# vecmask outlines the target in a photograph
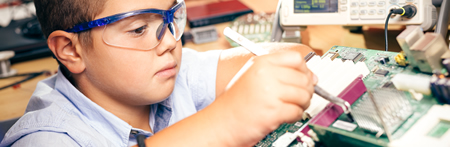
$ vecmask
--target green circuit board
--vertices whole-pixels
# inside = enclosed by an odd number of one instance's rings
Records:
[[[430,76],[432,75],[422,73],[410,66],[399,66],[394,59],[398,53],[367,49],[363,49],[340,46],[334,46],[326,53],[323,55],[325,56],[330,52],[335,52],[339,53],[335,60],[352,60],[355,62],[364,62],[370,71],[370,73],[362,80],[368,90],[373,90],[381,88],[388,88],[395,89],[394,85],[391,82],[392,77],[399,73],[403,73],[426,76]],[[389,141],[386,135],[383,135],[378,137],[373,133],[358,127],[351,132],[330,126],[329,127],[325,127],[309,124],[309,127],[316,132],[317,136],[322,144],[326,146],[334,146],[338,144],[344,146],[387,146]],[[392,135],[392,140],[401,137],[406,131],[430,109],[432,105],[439,104],[434,97],[425,94],[423,99],[419,101],[413,99],[409,92],[404,92],[409,102],[414,110],[407,120],[402,123],[395,131]],[[254,146],[270,146],[282,135],[286,132],[294,132],[299,128],[306,124],[307,120],[300,120],[294,128],[294,124],[284,124],[271,133],[257,144]],[[358,100],[353,103],[352,108],[360,102],[362,98],[367,97],[367,91]],[[289,146],[301,146],[295,139]],[[342,115],[336,120],[347,120],[347,116]],[[382,57],[388,62],[379,62],[380,57]],[[382,74],[374,72],[379,70],[380,71],[385,71]]]

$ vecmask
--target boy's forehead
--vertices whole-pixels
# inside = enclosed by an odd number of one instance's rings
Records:
[[[127,12],[135,10],[153,8],[159,9],[166,10],[170,8],[180,0],[107,0],[104,6],[103,10],[99,15],[94,18],[97,19],[105,17],[116,14],[121,13]]]

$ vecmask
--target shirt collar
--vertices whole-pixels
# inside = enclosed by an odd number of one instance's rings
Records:
[[[75,115],[77,115],[86,123],[95,129],[115,144],[122,146],[127,146],[130,131],[132,127],[127,123],[98,105],[92,101],[88,98],[72,85],[62,73],[59,68],[55,85],[55,89],[65,96],[75,107],[79,113]]]
[[[101,133],[111,141],[115,144],[127,146],[129,139],[131,129],[132,131],[132,126],[106,110],[97,104],[92,101],[88,98],[72,85],[59,69],[55,85],[55,89],[65,96],[75,107],[80,113],[78,114],[83,121]],[[170,97],[156,104],[152,104],[151,109],[156,109],[156,114],[150,113],[150,119],[154,119],[154,124],[152,124],[152,128],[155,133],[167,127],[170,119],[172,115],[172,96],[168,96]]]

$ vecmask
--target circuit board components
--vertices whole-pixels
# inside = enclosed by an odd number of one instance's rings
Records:
[[[407,66],[408,64],[408,60],[407,62],[403,51],[401,52],[394,57],[396,58],[394,58],[396,62],[399,66]]]
[[[361,53],[357,52],[349,52],[343,55],[341,55],[343,61],[344,60],[350,60],[356,63],[356,62],[360,60],[363,56]]]
[[[339,53],[330,51],[331,52],[327,52],[324,56],[323,54],[323,58],[330,58],[332,61],[339,56]]]
[[[378,75],[382,76],[386,76],[389,72],[388,70],[380,69],[379,69],[375,71],[375,74]]]
[[[450,136],[450,114],[450,105],[433,105],[427,113],[410,128],[402,137],[397,140],[395,140],[388,145],[391,146],[428,146],[433,147],[442,146],[442,147],[446,146],[450,146],[450,140],[448,139]]]
[[[233,30],[241,34],[246,38],[247,38],[253,42],[270,42],[271,35],[272,31],[272,24],[274,17],[274,13],[251,13],[249,14],[243,15],[239,17],[232,21],[231,25],[229,27]],[[283,39],[282,41],[289,42],[300,42],[300,31],[298,31],[298,34],[294,34],[293,37],[288,39],[285,37],[287,40]],[[231,46],[236,47],[240,46],[239,44],[227,38],[227,39]]]
[[[352,104],[352,112],[355,122],[347,121],[347,117],[343,114],[338,117],[330,117],[339,110],[332,107],[327,107],[309,121],[309,126],[315,133],[319,142],[323,143],[324,146],[388,146],[393,141],[395,141],[404,135],[411,127],[419,119],[434,105],[438,103],[431,93],[430,88],[430,74],[426,73],[422,73],[415,68],[409,65],[403,66],[399,65],[394,59],[400,53],[371,50],[369,49],[360,49],[348,47],[335,46],[328,51],[341,54],[333,61],[339,61],[348,54],[361,53],[366,60],[364,62],[371,71],[363,80],[367,90],[362,96],[357,98]],[[388,62],[377,62],[381,58]],[[346,63],[352,60],[349,58],[345,58]],[[343,99],[348,99],[348,96],[342,96]],[[348,92],[353,92],[358,89],[353,89]],[[385,60],[390,58],[390,61]],[[447,137],[444,134],[443,138]],[[372,99],[369,95],[370,92]]]
[[[369,97],[368,94],[364,95],[360,100],[360,102],[353,107],[353,113],[355,120],[361,128],[374,133],[386,133],[383,128],[382,121],[389,127],[385,129],[390,133],[394,132],[412,113],[412,108],[403,91],[399,91],[395,89],[377,89],[372,91],[373,99],[375,103],[376,103],[381,114],[381,120],[380,119],[377,111],[373,102]]]
[[[431,90],[433,94],[440,102],[450,104],[450,78],[448,78],[441,76],[433,75],[431,79],[430,84]]]
[[[412,90],[424,94],[429,95],[431,94],[430,87],[430,83],[431,77],[424,74],[414,74],[416,75],[411,74],[399,73],[394,76],[391,81],[392,81],[395,87],[399,90],[407,91]]]
[[[378,57],[374,60],[377,62],[381,63],[382,64],[386,64],[390,61],[389,57],[385,56],[382,56]]]
[[[333,93],[352,104],[351,105],[354,122],[348,121],[348,117],[343,113],[341,108],[331,103],[323,102],[313,96],[309,110],[304,111],[311,115],[307,119],[301,120],[294,124],[283,124],[272,133],[255,145],[259,147],[268,146],[280,145],[290,147],[303,145],[307,138],[303,139],[297,135],[296,139],[292,140],[293,134],[300,132],[325,146],[392,146],[417,145],[409,142],[417,142],[423,146],[429,144],[433,146],[443,145],[448,146],[450,138],[450,120],[448,116],[450,112],[449,108],[432,110],[430,108],[438,107],[447,100],[450,91],[444,92],[442,90],[450,88],[442,85],[450,84],[450,78],[446,78],[444,74],[435,74],[437,79],[433,80],[431,74],[419,71],[416,66],[407,63],[410,58],[404,56],[405,66],[399,63],[397,58],[399,53],[339,46],[334,46],[320,58],[312,55],[308,56],[307,67],[319,76],[319,86],[324,87],[331,87],[342,84],[347,78],[359,75],[357,79],[353,80],[345,89]],[[442,111],[438,117],[426,112],[433,111],[433,112]],[[435,99],[439,90],[443,93],[444,97]],[[338,80],[336,84],[327,81]],[[446,63],[450,66],[450,56]],[[358,66],[365,67],[360,72]],[[434,85],[439,87],[430,90]],[[421,143],[421,139],[429,143]],[[431,120],[427,122],[424,118]],[[423,132],[422,128],[427,128]]]
[[[358,59],[362,57],[361,53],[355,52],[350,55],[347,53],[340,55],[343,56],[347,56],[350,60],[332,60],[333,57],[339,55],[336,53],[331,53],[321,58],[318,56],[313,57],[306,63],[309,69],[317,76],[319,80],[317,84],[318,85],[330,93],[334,95],[338,95],[342,92],[356,79],[361,75],[363,79],[367,74],[371,73],[364,62],[358,62],[354,63],[352,59]],[[310,105],[304,112],[303,119],[314,117],[328,105],[329,101],[324,99],[315,93],[312,97]]]

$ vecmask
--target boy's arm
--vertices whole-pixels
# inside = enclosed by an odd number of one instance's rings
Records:
[[[216,86],[216,98],[223,93],[226,87],[230,81],[243,66],[250,58],[254,56],[253,54],[246,49],[242,47],[238,47],[230,49],[223,50],[220,56],[217,69]],[[270,53],[289,50],[292,51],[300,52],[303,57],[309,53],[314,51],[309,47],[301,44],[291,43],[257,43],[263,48],[269,50]]]
[[[180,121],[157,133],[145,141],[148,146],[193,146],[197,147],[208,146],[251,146],[255,144],[269,133],[274,130],[281,124],[287,122],[294,122],[300,119],[304,110],[309,106],[309,102],[314,90],[313,85],[317,83],[312,72],[307,68],[302,55],[295,51],[286,51],[252,58],[247,64],[250,65],[240,77],[210,105],[198,112]],[[239,60],[251,57],[244,54]],[[290,47],[296,48],[296,45]]]

